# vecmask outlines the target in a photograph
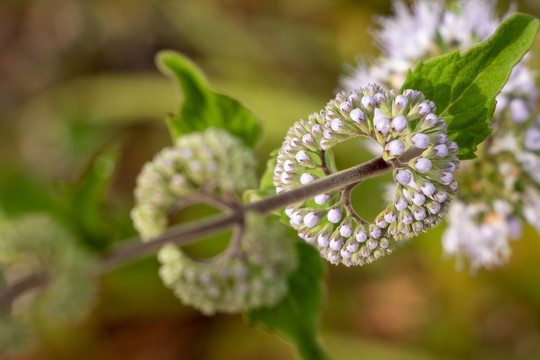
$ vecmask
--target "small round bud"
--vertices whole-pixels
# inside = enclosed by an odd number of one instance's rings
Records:
[[[445,134],[439,134],[435,136],[434,142],[437,144],[446,144],[448,141],[448,136]]]
[[[285,209],[285,213],[290,219],[295,211],[295,208],[293,207],[288,207]]]
[[[340,226],[339,231],[340,235],[345,238],[349,238],[352,234],[353,233],[353,229],[350,224],[344,223]]]
[[[384,136],[388,134],[390,127],[390,120],[386,117],[382,117],[383,116],[380,117],[374,121],[375,127],[375,128],[378,132],[379,133]]]
[[[421,149],[425,149],[429,146],[430,140],[428,135],[420,133],[416,133],[411,139],[414,145],[419,148]]]
[[[429,202],[431,203],[427,204],[428,211],[432,214],[436,214],[440,211],[441,207],[439,203],[435,202]]]
[[[290,183],[292,179],[292,175],[286,172],[283,172],[280,177],[281,182],[284,184],[288,184]]]
[[[290,224],[293,225],[299,225],[303,220],[303,215],[299,212],[294,212],[290,218]]]
[[[322,232],[318,235],[317,240],[317,242],[319,246],[323,247],[327,247],[329,243],[329,236],[326,232]]]
[[[403,197],[399,197],[395,203],[397,210],[401,211],[405,210],[408,206],[407,202]]]
[[[352,253],[345,249],[341,249],[340,254],[343,259],[348,259],[352,257]]]
[[[283,162],[283,170],[285,170],[287,172],[291,172],[296,171],[295,162],[292,162],[294,161],[288,159]]]
[[[330,248],[335,251],[336,251],[340,250],[343,246],[343,243],[341,239],[339,238],[332,238],[329,244]]]
[[[452,173],[448,172],[443,172],[439,177],[440,180],[442,184],[447,185],[448,185],[453,181],[453,177]]]
[[[306,151],[302,150],[297,152],[295,157],[298,162],[302,164],[302,163],[306,163],[311,162],[313,161],[311,157]]]
[[[434,195],[435,200],[440,203],[442,203],[447,200],[448,195],[447,194],[445,191],[439,190]]]
[[[339,107],[342,112],[348,113],[350,112],[352,108],[352,104],[348,101],[344,101],[346,102],[342,102]]]
[[[320,216],[313,212],[309,212],[309,213],[305,215],[303,221],[305,226],[309,228],[313,228],[314,227],[318,224],[320,220]]]
[[[327,194],[321,194],[314,197],[314,200],[316,204],[321,205],[329,201],[327,200],[330,200],[331,196],[332,195]]]
[[[358,125],[360,125],[362,121],[366,120],[365,119],[365,116],[363,112],[360,109],[356,108],[351,111],[350,116],[354,123]]]
[[[459,151],[459,147],[458,147],[457,143],[456,143],[452,141],[447,144],[447,146],[449,153],[454,154],[455,154]]]
[[[397,182],[403,185],[408,185],[412,179],[412,175],[410,171],[408,170],[398,170],[395,174],[395,178]]]
[[[438,117],[435,114],[431,113],[429,114],[427,114],[424,120],[423,125],[424,123],[427,128],[430,128],[436,125],[439,121]]]
[[[358,242],[349,242],[346,247],[347,251],[351,252],[352,253],[356,252],[358,250],[359,246]]]
[[[304,134],[302,137],[302,141],[305,145],[310,146],[316,145],[315,144],[315,140],[313,136],[314,135],[307,133],[309,134]]]
[[[377,227],[371,227],[370,229],[370,233],[371,237],[376,239],[380,237],[381,237],[382,233],[381,229]]]
[[[417,107],[413,110],[415,110],[419,113],[418,114],[424,115],[429,114],[431,110],[429,106],[429,104],[425,103],[421,103],[417,105]]]
[[[432,167],[432,164],[430,160],[425,158],[417,158],[414,163],[414,165],[415,169],[421,173],[426,173],[430,171]]]
[[[386,96],[385,95],[381,93],[378,93],[373,96],[373,97],[378,106],[379,105],[386,100]]]
[[[332,120],[331,125],[332,130],[336,132],[340,132],[344,130],[344,126],[343,122],[339,119],[338,120],[337,118]]]
[[[420,206],[424,204],[425,202],[425,197],[423,194],[416,192],[414,192],[412,198],[412,202],[417,205]]]
[[[445,144],[434,145],[433,149],[435,152],[434,156],[437,158],[443,158],[447,156],[448,154],[448,149]]]
[[[424,220],[426,216],[426,213],[424,208],[419,206],[420,207],[415,207],[413,210],[413,216],[415,220],[420,221]]]
[[[334,139],[333,138],[334,136],[331,130],[329,129],[325,129],[323,132],[323,137],[328,140]]]
[[[399,115],[392,119],[391,124],[392,130],[399,132],[406,128],[408,124],[408,122],[407,118],[403,115]]]
[[[397,217],[396,213],[392,210],[386,210],[384,214],[384,218],[387,223],[391,223],[395,222]]]
[[[367,95],[362,97],[361,102],[362,105],[365,109],[370,110],[374,107],[375,103],[375,102],[373,98],[374,97],[368,96]]]
[[[435,191],[436,190],[434,185],[430,182],[429,181],[425,181],[421,186],[421,191],[427,196],[432,196]]]
[[[408,99],[407,97],[402,95],[398,95],[395,99],[394,102],[395,106],[400,110],[404,109],[408,104]]]
[[[310,173],[303,173],[300,178],[300,183],[304,185],[305,185],[314,181],[316,178],[317,177]]]
[[[332,223],[338,223],[341,219],[342,214],[340,208],[333,208],[328,211],[327,219]]]
[[[316,124],[312,126],[311,130],[312,134],[313,134],[318,137],[322,134],[323,130],[322,126],[318,124]]]
[[[371,239],[367,241],[367,246],[368,244],[369,249],[373,250],[377,248],[379,244],[378,241],[372,238],[373,239]]]
[[[412,214],[407,210],[405,210],[400,213],[400,217],[399,217],[401,222],[408,225],[412,223],[413,219]]]
[[[390,142],[387,145],[385,150],[387,150],[390,156],[398,156],[402,154],[405,148],[405,144],[400,140],[394,140]]]
[[[359,227],[355,232],[354,238],[355,236],[356,241],[361,243],[366,241],[367,239],[367,234],[365,230],[363,228]]]

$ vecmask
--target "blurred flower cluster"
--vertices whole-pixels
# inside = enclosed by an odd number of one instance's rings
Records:
[[[527,67],[527,55],[513,70],[507,83],[498,96],[494,117],[491,124],[492,132],[478,150],[476,159],[463,162],[456,176],[460,184],[460,189],[447,217],[447,227],[442,237],[444,253],[457,258],[457,267],[462,268],[467,260],[473,274],[480,268],[490,268],[503,265],[507,262],[511,252],[509,240],[521,238],[523,220],[540,231],[540,226],[537,221],[540,217],[540,119],[537,108],[538,92],[533,71]],[[379,26],[372,34],[383,55],[371,60],[359,58],[356,67],[349,67],[348,74],[341,77],[341,87],[348,90],[363,87],[370,83],[376,83],[388,88],[400,88],[405,79],[408,70],[414,68],[417,62],[455,50],[463,51],[490,36],[502,20],[515,10],[510,8],[501,18],[495,12],[495,3],[487,0],[458,1],[454,2],[417,0],[410,6],[399,0],[393,4],[394,15],[377,17],[376,22]],[[380,155],[380,149],[375,149],[366,143],[367,149]]]

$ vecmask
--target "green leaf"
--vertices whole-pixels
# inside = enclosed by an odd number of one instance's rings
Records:
[[[454,52],[418,64],[413,72],[409,72],[402,89],[415,89],[420,91],[437,105],[437,115],[444,118],[448,126],[448,135],[451,140],[456,141],[460,148],[458,156],[462,159],[474,158],[477,145],[487,137],[491,131],[489,127],[495,108],[495,98],[507,81],[512,69],[532,46],[539,28],[539,21],[531,16],[516,13],[503,22],[491,37],[461,54]]]
[[[323,359],[327,358],[318,341],[317,336],[319,321],[318,315],[323,299],[323,292],[321,280],[325,272],[325,266],[317,251],[311,246],[303,242],[297,242],[297,248],[299,259],[299,264],[297,270],[291,274],[288,281],[289,291],[285,298],[273,307],[256,309],[245,313],[245,320],[250,324],[256,324],[268,329],[276,330],[284,337],[294,342],[302,358],[312,360]]]
[[[24,168],[21,164],[11,166],[4,164],[0,164],[2,171],[0,178],[0,210],[5,217],[17,217],[30,212],[44,212],[51,211],[55,206],[55,198],[53,192],[51,191],[50,184],[37,173]]]
[[[57,214],[59,219],[75,233],[90,248],[95,250],[104,251],[114,240],[117,224],[111,211],[106,207],[107,193],[115,175],[114,171],[119,152],[116,145],[103,150],[91,161],[78,181],[72,184],[59,184],[60,192]]]
[[[184,134],[201,131],[209,127],[214,127],[224,129],[241,139],[246,146],[253,148],[256,144],[262,132],[260,124],[252,112],[237,101],[227,96],[215,92],[209,89],[207,82],[201,70],[193,63],[181,54],[171,51],[161,51],[156,58],[156,63],[161,72],[172,77],[179,83],[184,95],[184,101],[178,114],[170,116],[167,121],[171,133],[174,139]]]

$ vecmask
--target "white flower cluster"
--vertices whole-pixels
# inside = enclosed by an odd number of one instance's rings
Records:
[[[508,203],[501,200],[496,200],[492,209],[483,203],[467,203],[457,200],[451,206],[448,218],[449,226],[443,235],[443,241],[444,251],[448,254],[456,256],[458,268],[462,268],[464,264],[464,257],[469,258],[471,269],[475,270],[481,267],[501,266],[507,262],[511,252],[507,238],[516,239],[522,235],[521,222],[515,217],[511,217],[511,208]]]
[[[279,226],[267,223],[253,214],[248,214],[243,225],[235,231],[226,251],[211,259],[199,260],[191,258],[175,245],[169,243],[159,251],[158,258],[162,264],[159,274],[164,282],[184,303],[197,308],[208,315],[217,312],[241,312],[252,308],[275,304],[287,292],[287,277],[296,265],[294,244],[281,233]],[[190,196],[196,196],[202,192],[216,198],[229,199],[256,185],[256,163],[253,153],[236,138],[224,130],[209,128],[203,132],[188,134],[180,137],[175,147],[164,149],[150,162],[145,165],[138,178],[135,191],[136,205],[131,213],[134,225],[145,242],[164,233],[168,224],[167,214],[178,201]]]
[[[455,206],[464,211],[450,210],[448,228],[443,238],[443,246],[447,254],[469,258],[472,272],[483,267],[490,268],[504,263],[510,252],[508,242],[521,217],[539,230],[540,204],[540,122],[533,119],[538,95],[533,73],[523,62],[515,66],[506,85],[498,96],[495,116],[492,122],[493,133],[484,145],[483,153],[456,174],[462,187]],[[487,0],[461,0],[447,4],[443,1],[415,0],[410,7],[403,1],[394,1],[394,16],[377,17],[376,21],[381,27],[372,33],[383,53],[370,64],[361,59],[356,67],[340,80],[344,89],[352,89],[362,87],[371,82],[377,82],[388,88],[400,87],[409,69],[413,69],[417,62],[453,50],[463,51],[490,36],[502,20],[495,14],[495,2]],[[489,186],[480,186],[482,176],[488,178]],[[498,234],[495,241],[490,234]],[[504,202],[506,211],[500,210]],[[464,228],[468,229],[465,236]]]
[[[448,141],[445,121],[434,114],[435,104],[418,91],[406,90],[400,93],[396,90],[386,91],[377,86],[369,84],[366,88],[340,93],[319,113],[312,114],[307,121],[301,119],[291,127],[278,154],[273,180],[278,193],[309,183],[332,172],[326,165],[327,150],[339,143],[354,137],[361,136],[373,139],[384,149],[382,158],[392,162],[394,178],[397,184],[393,201],[370,223],[360,218],[351,206],[344,190],[318,195],[312,199],[285,209],[291,224],[305,241],[316,246],[323,257],[334,264],[359,265],[371,262],[392,251],[392,242],[413,237],[439,223],[446,213],[452,196],[458,188],[452,174],[460,164],[456,156],[458,149],[456,143]]]

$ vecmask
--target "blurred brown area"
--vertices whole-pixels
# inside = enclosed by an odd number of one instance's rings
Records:
[[[177,109],[178,100],[173,87],[154,67],[154,55],[159,49],[170,48],[188,55],[206,71],[213,87],[240,100],[259,115],[265,127],[265,138],[258,151],[262,171],[269,151],[279,146],[286,131],[295,120],[320,109],[333,94],[343,63],[354,63],[354,54],[377,55],[367,30],[375,13],[389,14],[390,1],[274,0],[257,2],[245,0],[92,0],[1,0],[0,5],[0,169],[2,178],[32,184],[15,195],[14,210],[39,211],[47,208],[38,200],[40,185],[77,179],[95,154],[112,143],[121,150],[108,200],[119,210],[129,211],[135,178],[142,164],[161,148],[171,143],[162,118]],[[321,322],[323,343],[334,359],[540,359],[540,237],[528,227],[522,239],[514,244],[510,265],[472,277],[466,272],[455,272],[453,260],[441,257],[440,227],[398,249],[395,254],[365,268],[328,267],[326,302]],[[114,359],[206,359],[210,360],[294,359],[294,350],[276,337],[245,326],[239,316],[206,317],[180,304],[160,282],[155,259],[142,259],[119,269],[102,278],[99,302],[86,322],[61,329],[42,329],[37,346],[13,360]],[[353,147],[337,151],[340,168],[365,160],[368,155]],[[383,208],[376,194],[383,190],[371,181],[359,196]],[[534,1],[520,4],[520,9],[538,15],[540,11]],[[24,208],[25,196],[34,202]]]

